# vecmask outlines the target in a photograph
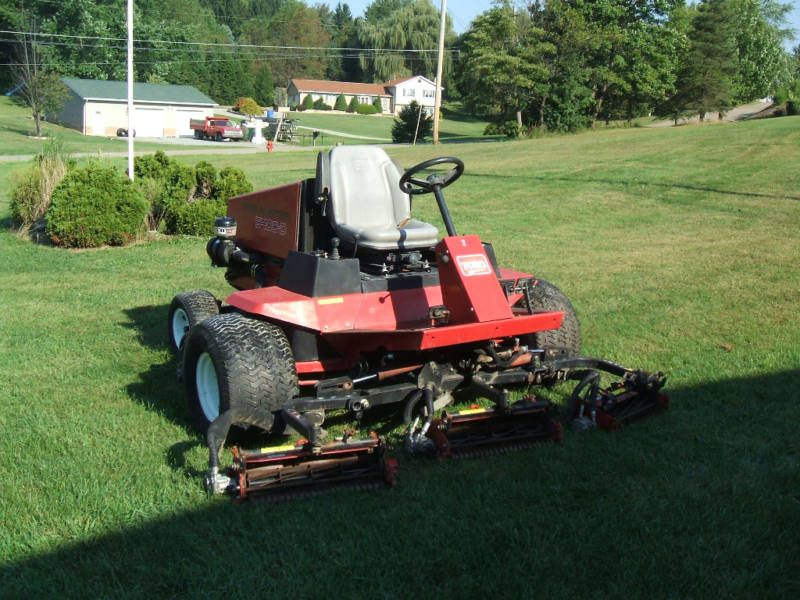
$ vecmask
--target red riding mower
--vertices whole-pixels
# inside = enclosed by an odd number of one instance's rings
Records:
[[[170,307],[168,328],[172,346],[181,357],[188,405],[197,428],[206,434],[210,456],[206,485],[211,492],[229,491],[244,497],[254,492],[291,493],[306,488],[364,482],[366,477],[392,484],[396,467],[379,438],[326,440],[322,426],[329,411],[348,411],[356,420],[373,406],[401,403],[406,426],[405,447],[410,453],[469,454],[562,438],[562,428],[549,401],[535,397],[530,389],[569,380],[577,381],[567,405],[567,419],[575,429],[612,428],[667,405],[663,374],[629,369],[606,360],[580,357],[580,326],[569,300],[551,283],[498,266],[492,246],[475,236],[457,234],[442,191],[461,176],[465,167],[459,158],[443,157],[425,161],[404,172],[378,147],[341,146],[319,154],[315,178],[229,199],[227,217],[216,219],[216,235],[206,246],[213,265],[226,268],[226,280],[238,290],[221,303],[205,290],[177,294]],[[235,465],[224,474],[219,471],[219,455],[232,425],[282,433],[287,426],[304,437],[295,445],[257,450],[233,449]],[[448,235],[441,239],[435,226],[411,218],[411,197],[432,193]],[[475,406],[455,413],[444,410],[461,390],[491,402],[491,408]],[[601,388],[601,371],[618,379]],[[513,402],[509,391],[523,390]]]

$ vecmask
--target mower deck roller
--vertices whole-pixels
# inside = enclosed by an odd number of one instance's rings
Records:
[[[462,175],[465,165],[452,156],[422,162],[403,173],[381,148],[341,146],[319,154],[315,178],[229,199],[227,216],[216,220],[217,235],[209,241],[206,252],[236,291],[222,303],[202,292],[182,294],[173,302],[168,329],[181,365],[190,410],[198,428],[207,434],[209,453],[208,489],[234,491],[241,499],[256,495],[297,495],[310,486],[316,489],[373,482],[392,485],[396,467],[381,439],[326,441],[323,426],[330,411],[347,411],[355,420],[377,405],[402,405],[406,425],[405,446],[411,452],[429,452],[444,456],[468,456],[523,447],[539,441],[561,441],[562,428],[550,403],[533,395],[534,388],[574,380],[567,416],[574,429],[615,428],[669,404],[660,391],[666,377],[623,367],[607,360],[580,358],[580,327],[573,306],[559,288],[528,273],[501,268],[491,245],[475,235],[458,235],[442,191]],[[234,464],[226,476],[220,473],[219,455],[232,425],[281,433],[287,426],[301,434],[304,442],[284,449],[234,450]],[[437,227],[411,218],[411,197],[429,193],[435,197],[447,235],[440,239]],[[490,400],[492,407],[444,412],[463,393]],[[617,378],[612,384],[601,385],[601,372]]]
[[[361,489],[395,485],[397,465],[395,460],[385,455],[385,445],[376,436],[367,440],[342,440],[324,445],[315,451],[302,439],[296,444],[283,447],[254,450],[234,449],[234,464],[229,474],[234,478],[234,487],[240,499],[266,495],[272,498],[292,497],[344,487],[354,487]]]

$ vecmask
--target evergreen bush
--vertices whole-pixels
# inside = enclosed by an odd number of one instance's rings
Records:
[[[432,117],[425,112],[416,101],[412,101],[410,104],[402,108],[398,116],[394,121],[392,127],[392,138],[395,143],[409,143],[414,141],[416,131],[416,141],[422,141],[431,134],[433,125]]]
[[[107,245],[124,245],[134,240],[144,232],[148,204],[141,194],[131,183],[127,176],[113,168],[95,164],[70,171],[53,192],[51,205],[46,214],[46,231],[53,243],[60,246],[86,248]]]
[[[347,102],[345,96],[341,94],[337,96],[334,106],[334,110],[341,111],[347,111]]]
[[[313,109],[314,105],[314,101],[310,94],[306,95],[301,104],[302,111],[303,110],[308,110]]]
[[[357,113],[363,115],[372,115],[378,112],[375,107],[371,104],[360,104],[356,110]]]
[[[372,105],[375,109],[376,114],[384,112],[383,111],[383,106],[379,97],[375,97],[372,103]]]
[[[322,99],[321,97],[314,102],[313,107],[314,109],[319,110],[331,110],[331,107],[325,103]]]
[[[347,110],[348,113],[352,113],[356,112],[357,109],[360,104],[358,98],[354,95],[348,105]]]

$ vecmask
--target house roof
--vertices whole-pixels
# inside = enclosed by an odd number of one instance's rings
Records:
[[[385,88],[385,84],[343,82],[324,80],[300,79],[292,79],[291,83],[297,88],[298,92],[314,92],[370,95],[385,96],[389,95]]]
[[[415,79],[419,79],[435,87],[435,82],[422,75],[415,75],[396,79],[388,82],[384,84],[387,88],[391,87],[395,87],[401,84]]]
[[[180,85],[145,83],[134,83],[134,101],[142,102],[202,105],[215,106],[216,104],[213,100],[192,86]],[[85,100],[127,100],[127,83],[122,81],[94,80],[65,77],[63,81],[75,94]]]

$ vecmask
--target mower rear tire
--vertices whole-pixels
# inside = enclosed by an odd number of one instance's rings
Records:
[[[234,424],[258,427],[269,431],[274,421],[273,412],[278,410],[298,392],[296,369],[289,342],[281,329],[271,324],[246,317],[237,313],[225,313],[208,318],[191,329],[185,341],[183,371],[189,410],[195,427],[204,434],[217,416],[230,409],[234,409]]]
[[[568,356],[579,356],[581,351],[581,340],[580,325],[574,308],[568,298],[554,285],[544,280],[539,280],[537,285],[532,288],[530,292],[533,310],[540,311],[560,311],[565,313],[560,329],[542,331],[529,335],[527,342],[529,346],[541,349],[565,349]]]
[[[196,290],[178,294],[174,297],[170,306],[168,318],[168,335],[170,350],[178,356],[189,330],[196,324],[208,318],[219,314],[219,304],[214,296],[210,292],[203,290]]]

